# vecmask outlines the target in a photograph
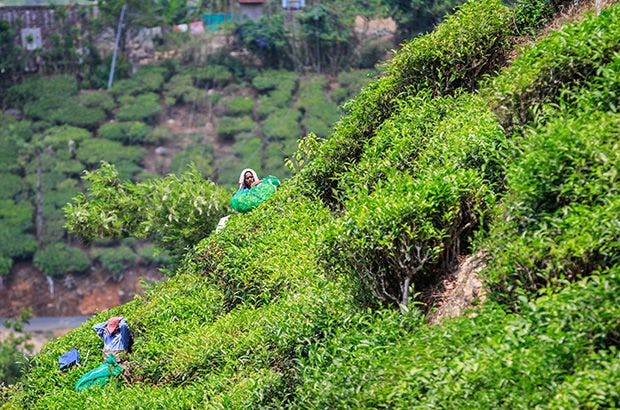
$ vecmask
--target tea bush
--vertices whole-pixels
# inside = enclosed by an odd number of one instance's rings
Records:
[[[14,199],[24,188],[24,186],[21,178],[17,175],[9,173],[0,173],[0,200],[5,199]]]
[[[231,140],[236,134],[253,131],[256,125],[250,116],[242,116],[240,117],[223,117],[219,118],[218,123],[216,128],[216,132],[219,137],[226,140]]]
[[[159,102],[159,98],[156,94],[148,93],[146,94],[142,94],[135,97],[126,97],[121,100],[121,104],[116,115],[117,120],[122,121],[143,121],[149,124],[154,124],[156,118],[160,113],[162,109]]]
[[[295,74],[293,72],[281,70],[268,70],[259,74],[252,79],[252,84],[256,90],[263,93],[274,90],[279,89],[287,90],[292,92],[295,86],[296,78]]]
[[[190,146],[183,150],[176,153],[171,161],[170,171],[179,174],[193,167],[205,178],[210,178],[213,173],[213,148],[211,145],[203,144],[199,144]]]
[[[262,142],[260,138],[249,138],[249,139],[237,142],[232,147],[233,153],[240,159],[240,163],[244,166],[236,170],[240,172],[242,168],[262,169]]]
[[[301,136],[301,129],[299,122],[301,116],[298,110],[288,108],[284,108],[276,111],[269,115],[263,123],[262,126],[262,131],[264,135],[268,140],[273,141],[273,140],[296,139]]]
[[[61,126],[56,126],[48,129],[44,132],[42,141],[45,146],[52,147],[57,150],[75,150],[83,141],[91,138],[91,134],[88,130],[81,128],[65,125]]]
[[[251,115],[253,111],[254,106],[254,102],[251,98],[242,96],[237,96],[225,101],[226,109],[228,115],[243,115],[247,114]]]
[[[333,135],[322,147],[320,158],[304,169],[304,178],[318,190],[327,202],[334,202],[334,176],[358,160],[364,144],[371,139],[379,126],[397,106],[400,93],[414,94],[418,90],[431,89],[434,95],[451,94],[459,87],[475,88],[482,75],[496,69],[509,45],[510,27],[510,11],[498,1],[491,0],[478,2],[468,2],[454,14],[450,16],[433,32],[405,44],[395,57],[386,67],[386,76],[369,85],[353,100],[344,107],[348,115],[336,125]]]
[[[111,113],[111,112],[116,106],[114,99],[105,91],[82,91],[78,96],[78,101],[80,105],[89,108],[98,108],[103,110],[107,113]]]
[[[192,69],[190,72],[194,80],[197,87],[204,88],[222,87],[228,84],[233,78],[233,77],[228,68],[222,65],[212,64],[207,64],[206,66]]]
[[[91,263],[87,255],[81,249],[64,245],[66,244],[56,243],[39,250],[35,254],[33,260],[33,264],[44,273],[49,276],[58,277],[68,273],[81,273],[90,267]]]
[[[128,247],[124,246],[119,247],[94,249],[92,252],[92,256],[96,258],[107,271],[111,273],[116,277],[120,277],[123,272],[131,266],[134,265],[137,259],[137,255]]]
[[[3,223],[0,227],[0,239],[2,240],[0,243],[0,255],[6,257],[16,259],[26,259],[33,255],[37,248],[37,242],[33,236],[24,232],[18,227]]]
[[[77,98],[66,99],[55,109],[48,113],[46,117],[38,117],[41,119],[50,120],[60,125],[68,124],[72,126],[91,129],[95,129],[101,122],[105,120],[107,116],[104,110],[100,108],[91,108],[80,105]]]
[[[532,108],[538,104],[553,100],[561,87],[581,82],[596,73],[597,68],[610,62],[620,49],[617,39],[620,35],[620,25],[616,24],[620,15],[620,8],[612,7],[602,11],[600,16],[591,16],[579,24],[573,24],[551,34],[524,52],[502,75],[492,79],[483,91],[491,101],[493,109],[505,128],[520,125],[532,119]]]
[[[207,95],[206,90],[195,88],[193,84],[193,77],[189,74],[177,74],[171,78],[169,82],[165,86],[165,94],[167,98],[171,98],[173,104],[187,104],[191,103],[203,105],[207,102]]]
[[[199,172],[194,169],[179,176],[170,175],[160,180],[150,180],[138,183],[122,182],[113,166],[104,163],[97,171],[86,173],[84,177],[89,186],[86,193],[78,195],[73,202],[64,208],[67,221],[67,229],[87,239],[98,237],[111,237],[115,238],[133,236],[152,239],[178,252],[195,243],[207,233],[214,229],[219,219],[228,209],[228,193],[211,182],[205,180]]]
[[[139,162],[145,154],[146,150],[140,147],[124,146],[118,142],[101,139],[90,139],[84,141],[78,149],[77,154],[77,159],[83,163],[91,167],[97,165],[102,161],[108,161],[111,163],[116,163],[124,160],[134,162]]]
[[[121,142],[125,144],[138,145],[142,144],[150,133],[150,128],[144,123],[136,121],[132,121],[128,122],[114,122],[105,124],[100,127],[98,131],[98,137]]]
[[[154,245],[146,245],[137,249],[136,254],[140,257],[142,265],[149,267],[168,267],[171,258],[169,252]]]

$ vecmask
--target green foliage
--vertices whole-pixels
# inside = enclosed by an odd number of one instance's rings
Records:
[[[68,273],[81,273],[90,267],[91,263],[87,255],[81,249],[68,246],[62,243],[55,243],[37,251],[34,256],[33,260],[33,264],[44,273],[49,276],[55,277],[59,277]]]
[[[138,147],[124,146],[119,142],[101,139],[89,139],[82,143],[77,152],[77,159],[83,163],[91,167],[97,165],[104,160],[114,164],[123,161],[139,162],[146,152],[144,148]]]
[[[114,100],[107,91],[82,91],[78,96],[78,100],[80,105],[88,108],[98,108],[103,110],[107,113],[111,112],[116,106]]]
[[[0,200],[5,199],[13,199],[24,189],[24,185],[21,178],[17,175],[8,173],[0,173]]]
[[[143,121],[149,124],[153,124],[156,118],[160,113],[162,109],[157,95],[152,93],[148,93],[146,94],[142,94],[135,97],[128,96],[123,98],[116,117],[119,121]]]
[[[57,150],[65,150],[63,149],[73,150],[84,141],[91,138],[91,134],[88,130],[71,126],[65,125],[63,126],[56,126],[48,129],[44,132],[42,140],[43,145],[47,147],[51,147]]]
[[[118,277],[127,269],[136,262],[137,256],[129,247],[123,246],[112,248],[102,248],[93,250],[92,254],[96,258],[107,271]]]
[[[73,202],[65,207],[66,225],[69,231],[78,234],[87,239],[98,237],[123,237],[134,236],[142,238],[150,238],[177,252],[195,243],[209,232],[214,229],[219,219],[227,211],[228,194],[211,182],[205,181],[198,171],[192,170],[179,176],[171,175],[159,180],[150,180],[136,184],[129,182],[121,182],[114,167],[109,164],[105,164],[95,172],[86,173],[84,178],[90,185],[86,193],[78,195]]]
[[[518,0],[514,6],[515,10],[515,24],[518,32],[521,33],[535,34],[538,29],[548,22],[570,2],[566,0]]]
[[[507,49],[510,31],[510,11],[497,0],[487,0],[467,3],[456,13],[448,18],[431,33],[405,44],[394,59],[386,67],[386,76],[370,84],[357,97],[344,107],[349,115],[336,125],[333,136],[323,145],[321,157],[304,169],[304,177],[327,202],[334,202],[334,175],[342,172],[347,165],[357,162],[365,143],[372,138],[377,129],[397,107],[398,101],[407,94],[412,95],[421,90],[432,90],[433,95],[451,94],[461,87],[469,89],[475,88],[482,75],[495,69]],[[482,14],[486,19],[479,19]]]
[[[288,108],[284,108],[276,111],[269,115],[262,125],[262,129],[263,133],[268,140],[296,139],[301,136],[301,128],[299,124],[300,114],[298,110]]]
[[[171,257],[169,252],[154,245],[146,245],[139,248],[136,253],[140,258],[142,264],[149,267],[167,267],[171,261]]]
[[[579,24],[573,24],[553,33],[528,49],[500,76],[491,80],[484,90],[490,100],[496,114],[505,128],[523,124],[532,119],[532,109],[538,105],[553,99],[560,87],[578,83],[595,74],[597,68],[613,60],[615,55],[620,49],[617,41],[620,35],[620,26],[614,23],[620,18],[620,8],[612,7],[602,11],[600,17],[591,16]]]
[[[207,95],[205,90],[194,87],[193,82],[193,77],[189,74],[177,74],[171,78],[165,87],[165,92],[167,97],[171,98],[174,104],[187,104],[194,103],[192,104],[204,105],[207,101]]]
[[[256,21],[249,19],[244,20],[239,26],[236,32],[240,43],[260,59],[264,66],[278,68],[276,67],[290,66],[291,61],[286,52],[287,42],[284,20],[284,16],[280,13],[273,15],[265,15]]]
[[[254,106],[254,101],[250,98],[242,96],[239,96],[228,99],[225,103],[227,114],[232,115],[241,115],[252,114]]]
[[[12,225],[2,224],[0,227],[0,256],[9,257],[15,259],[25,259],[33,255],[37,247],[37,243],[35,239],[32,235],[25,233],[20,229]]]
[[[240,163],[244,167],[240,169],[237,167],[237,172],[244,168],[261,169],[262,159],[262,143],[261,139],[257,137],[237,142],[232,147],[233,151],[237,157],[241,160]]]
[[[252,83],[255,89],[262,93],[278,89],[282,89],[293,90],[295,86],[296,77],[293,72],[282,70],[267,70],[253,78]]]
[[[13,266],[13,261],[10,257],[0,256],[0,280],[2,276],[6,276],[10,274],[12,266]]]
[[[213,149],[210,145],[202,144],[190,146],[183,150],[175,154],[171,162],[170,171],[179,174],[192,168],[195,168],[203,177],[208,178],[212,176],[213,172]]]
[[[91,108],[81,105],[77,96],[70,99],[64,99],[58,107],[51,112],[49,112],[47,117],[38,116],[38,118],[52,121],[60,125],[68,124],[69,125],[84,128],[93,129],[97,127],[99,123],[106,119],[106,112],[101,108]]]
[[[23,325],[28,323],[31,313],[27,310],[23,310],[18,318],[11,320],[6,320],[4,326],[9,333],[0,343],[0,385],[5,386],[9,386],[18,381],[24,371],[28,369],[28,353],[32,353],[33,347],[30,343],[31,335],[23,331]]]
[[[191,73],[197,87],[202,88],[209,88],[222,87],[228,84],[232,79],[232,75],[228,69],[228,68],[222,65],[212,64],[208,64],[205,66],[192,69]]]
[[[151,129],[144,123],[136,121],[131,121],[129,122],[114,122],[105,124],[100,127],[98,131],[98,137],[121,142],[125,144],[139,145],[145,141]]]
[[[49,112],[62,104],[65,99],[77,93],[77,83],[75,79],[67,75],[60,75],[49,77],[36,76],[25,80],[9,88],[4,98],[5,104],[10,107],[23,108],[26,114],[38,119],[45,119]]]
[[[381,2],[389,8],[391,16],[397,21],[401,37],[410,38],[416,35],[422,34],[431,30],[449,13],[457,6],[465,2],[462,0],[445,0],[423,1],[417,1],[381,0]]]
[[[242,133],[249,132],[253,131],[256,126],[252,118],[246,115],[247,116],[235,117],[221,117],[216,128],[216,132],[219,137],[223,139],[228,140],[232,139],[236,135]]]

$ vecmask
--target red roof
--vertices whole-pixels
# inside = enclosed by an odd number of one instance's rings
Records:
[[[264,2],[264,0],[238,0],[238,3],[241,4],[263,4]]]

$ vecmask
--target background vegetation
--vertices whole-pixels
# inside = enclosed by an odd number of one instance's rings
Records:
[[[184,407],[243,408],[377,408],[445,407],[520,408],[617,408],[620,360],[618,242],[618,76],[620,60],[620,6],[616,5],[545,34],[512,57],[514,43],[525,27],[515,16],[534,0],[509,8],[497,0],[469,1],[432,32],[407,42],[380,75],[344,106],[345,113],[325,140],[314,136],[302,140],[291,162],[298,171],[273,197],[251,213],[233,215],[219,234],[194,234],[195,206],[183,195],[198,177],[193,173],[188,184],[176,176],[145,182],[122,182],[111,165],[89,174],[89,187],[66,211],[74,229],[85,235],[106,234],[128,235],[141,227],[162,226],[161,209],[169,195],[191,220],[168,218],[170,238],[187,239],[187,250],[172,277],[129,303],[102,313],[61,339],[49,343],[20,382],[5,393],[8,407],[97,407],[107,397],[119,398],[109,407]],[[298,127],[312,110],[310,102],[326,83],[316,76],[304,83],[296,74],[277,71],[249,76],[254,92],[261,94],[253,114],[231,113],[225,97],[220,108],[235,120],[247,115],[262,126],[232,136],[241,152],[283,142],[273,117],[296,118]],[[61,375],[56,369],[59,354],[77,345],[82,351],[98,351],[100,341],[89,325],[117,313],[127,318],[136,335],[130,371],[105,387],[76,395],[72,388],[84,371],[100,365],[99,355],[89,355],[82,367]],[[466,314],[431,325],[428,320],[437,307],[436,291],[463,260],[478,255],[485,290]],[[528,27],[539,27],[546,15],[529,20]],[[13,135],[19,135],[19,125],[12,124]],[[147,187],[158,195],[145,197]]]

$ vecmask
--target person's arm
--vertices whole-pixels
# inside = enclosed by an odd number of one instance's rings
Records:
[[[252,183],[252,187],[254,187],[260,184],[261,182],[262,184],[262,180],[258,179],[256,180]]]
[[[96,324],[93,326],[93,330],[97,333],[99,337],[103,338],[103,337],[105,333],[105,329],[107,322],[103,322],[101,323]]]

